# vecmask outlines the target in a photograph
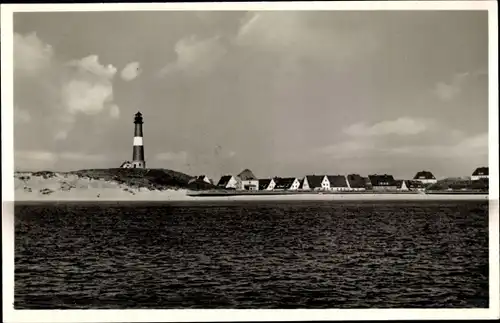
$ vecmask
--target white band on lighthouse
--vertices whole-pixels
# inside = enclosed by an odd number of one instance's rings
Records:
[[[134,137],[133,145],[136,146],[143,146],[143,137]]]

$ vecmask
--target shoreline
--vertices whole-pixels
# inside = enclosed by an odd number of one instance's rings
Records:
[[[132,194],[127,194],[114,190],[107,192],[77,192],[55,192],[49,195],[45,195],[34,193],[15,192],[14,202],[60,202],[64,201],[99,202],[141,201],[145,202],[149,201],[154,202],[190,202],[235,201],[392,201],[427,201],[450,200],[464,200],[485,201],[489,200],[489,194],[388,194],[368,193],[346,194],[341,193],[329,194],[316,194],[312,193],[294,194],[250,195],[210,196],[188,196],[187,190],[147,191],[142,191]]]

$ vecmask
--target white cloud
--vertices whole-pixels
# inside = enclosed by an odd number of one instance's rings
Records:
[[[415,135],[424,132],[430,128],[435,123],[431,120],[418,118],[402,117],[395,120],[382,121],[373,125],[368,125],[364,123],[360,123],[354,124],[344,129],[344,133],[354,137],[373,136],[396,135]]]
[[[39,150],[23,150],[19,151],[15,151],[15,169],[22,169],[41,170],[53,168],[56,163],[61,160],[83,162],[101,162],[107,160],[106,155],[94,154],[88,154],[80,152],[67,152],[57,153]]]
[[[471,81],[474,78],[486,75],[488,74],[487,71],[480,69],[470,73],[471,72],[458,73],[454,75],[449,82],[440,82],[435,85],[434,92],[442,101],[451,101],[461,93],[466,83]]]
[[[115,67],[111,65],[106,66],[99,64],[99,59],[97,55],[91,55],[86,57],[79,60],[74,60],[67,63],[68,66],[73,66],[77,68],[82,73],[89,73],[96,76],[101,77],[105,79],[112,79],[117,71]]]
[[[482,133],[466,137],[452,145],[442,145],[438,144],[425,146],[395,147],[387,150],[387,152],[397,155],[414,156],[423,156],[427,155],[440,158],[463,158],[464,156],[468,156],[473,159],[477,157],[481,157],[488,154],[488,133]]]
[[[307,57],[315,59],[339,61],[349,59],[353,59],[360,55],[376,49],[376,44],[369,30],[353,29],[337,29],[335,33],[326,32],[320,28],[314,27],[308,19],[311,18],[307,12],[291,11],[265,11],[248,13],[243,21],[233,43],[239,46],[256,49],[263,52],[279,54],[281,58],[290,57]]]
[[[36,161],[54,161],[58,158],[55,154],[50,152],[44,151],[32,150],[34,151],[15,151],[16,160],[18,158],[24,159],[28,159]]]
[[[93,116],[109,110],[111,119],[119,116],[119,108],[113,101],[113,89],[112,80],[117,71],[114,66],[101,64],[97,55],[90,55],[81,59],[67,62],[61,62],[57,59],[51,46],[43,42],[34,32],[27,35],[15,34],[14,47],[16,57],[15,62],[16,73],[14,75],[16,85],[15,100],[21,103],[24,110],[28,113],[38,109],[44,109],[43,114],[50,118],[51,122],[48,128],[48,132],[53,134],[55,140],[65,140],[72,129],[80,114]],[[35,100],[25,95],[28,91],[32,93],[36,93],[39,100]],[[21,113],[17,121],[27,120],[26,113]]]
[[[221,42],[221,38],[217,36],[205,39],[199,39],[195,36],[191,36],[178,41],[175,46],[175,51],[177,55],[177,59],[164,67],[160,72],[160,76],[175,72],[183,72],[192,75],[197,75],[204,74],[212,70],[212,69],[226,53],[226,50]]]
[[[29,123],[31,120],[31,116],[29,112],[16,106],[15,105],[14,112],[14,123],[17,124],[22,124]]]
[[[131,81],[140,75],[142,71],[141,72],[140,63],[138,62],[132,62],[128,64],[127,64],[122,71],[121,74],[122,79],[126,81]]]
[[[19,72],[24,74],[33,75],[39,73],[50,66],[54,53],[51,46],[42,42],[38,37],[36,33],[32,33],[25,35],[14,33],[14,60],[14,69],[15,73]]]

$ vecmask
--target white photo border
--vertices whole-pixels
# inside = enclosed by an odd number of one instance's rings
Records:
[[[5,322],[161,322],[260,321],[364,320],[443,319],[486,319],[499,318],[499,215],[498,190],[499,183],[498,144],[498,14],[496,1],[376,1],[336,2],[282,2],[182,3],[121,3],[51,4],[13,4],[1,6],[1,71],[2,89],[1,93],[2,105],[1,115],[2,129],[2,185],[3,313]],[[111,11],[154,11],[163,11],[172,10],[356,10],[487,10],[489,14],[489,165],[490,172],[489,221],[489,309],[366,309],[358,310],[336,309],[314,310],[129,310],[14,310],[14,211],[13,108],[13,12]]]

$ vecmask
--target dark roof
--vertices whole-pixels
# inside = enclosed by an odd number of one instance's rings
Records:
[[[226,176],[222,176],[219,181],[217,185],[218,186],[223,186],[225,187],[227,185],[230,180],[232,176],[230,175],[224,175]]]
[[[349,184],[350,187],[353,188],[365,188],[366,186],[366,182],[364,178],[357,174],[349,174],[347,177]]]
[[[314,188],[321,187],[324,176],[324,175],[310,175],[306,176],[308,184],[310,188]]]
[[[432,173],[428,171],[419,171],[414,177],[413,179],[436,179]]]
[[[330,187],[348,187],[347,182],[345,176],[341,175],[328,175],[327,177],[330,183]]]
[[[275,187],[275,189],[287,189],[291,187],[295,181],[297,179],[292,177],[293,178],[275,178],[274,180],[276,184]]]
[[[396,184],[394,179],[392,175],[389,175],[385,174],[383,175],[369,175],[368,177],[370,181],[370,183],[374,186],[395,186]]]
[[[208,176],[205,175],[201,175],[197,176],[197,179],[200,180],[204,180],[204,178]]]
[[[474,171],[472,175],[475,176],[485,175],[489,175],[489,167],[480,167],[478,168]]]
[[[254,175],[251,170],[247,169],[246,169],[241,172],[241,173],[237,175],[241,180],[257,180],[257,179]]]
[[[406,180],[406,186],[410,189],[420,188],[424,188],[425,186],[422,182],[418,181],[408,180]]]
[[[259,190],[262,190],[267,189],[267,188],[271,182],[271,179],[261,179],[257,180],[259,181]]]

